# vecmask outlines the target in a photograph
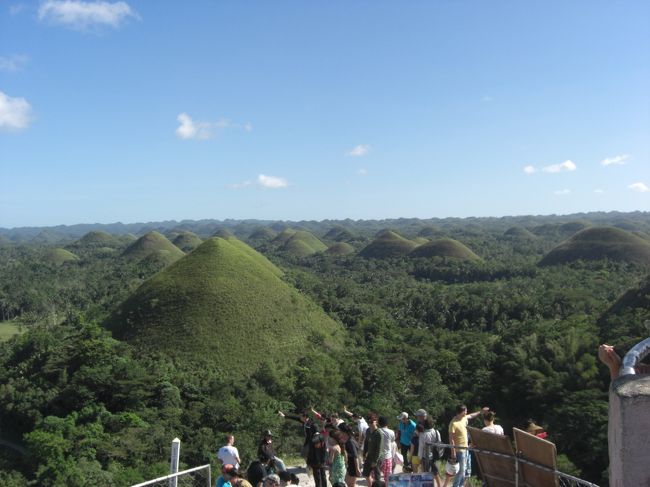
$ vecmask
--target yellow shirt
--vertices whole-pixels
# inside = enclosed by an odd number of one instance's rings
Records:
[[[467,436],[467,428],[468,420],[466,416],[464,417],[458,420],[452,419],[449,425],[449,435],[450,439],[453,439],[453,444],[456,446],[468,447]]]

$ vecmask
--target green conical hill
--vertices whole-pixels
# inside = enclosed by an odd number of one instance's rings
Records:
[[[277,232],[269,227],[259,227],[249,235],[249,240],[254,241],[264,241],[271,240],[277,236]]]
[[[211,236],[213,237],[217,237],[224,238],[234,237],[233,233],[231,232],[227,229],[223,227],[220,227],[216,229]]]
[[[504,231],[504,236],[517,240],[533,240],[537,238],[534,234],[527,229],[522,227],[510,227],[505,233]]]
[[[283,230],[272,240],[273,245],[274,244],[280,246],[284,245],[296,232],[296,230],[289,228],[287,228]]]
[[[336,255],[347,255],[354,254],[355,250],[353,246],[346,242],[337,242],[329,247],[326,251],[327,254]]]
[[[423,257],[427,258],[438,257],[443,257],[460,259],[465,260],[480,260],[480,257],[462,243],[456,240],[448,238],[444,238],[442,239],[438,239],[419,246],[412,251],[410,255],[413,257]]]
[[[61,265],[67,262],[76,261],[80,259],[73,253],[67,250],[60,248],[56,248],[54,249],[50,249],[45,252],[43,259],[47,262],[57,265]]]
[[[265,267],[270,272],[279,277],[283,276],[283,272],[263,255],[245,243],[233,236],[223,239],[242,252],[246,254],[259,265]]]
[[[591,223],[580,221],[571,221],[573,222],[568,222],[560,225],[559,228],[560,233],[565,234],[563,235],[569,236],[587,228],[591,227]]]
[[[342,226],[335,226],[328,231],[323,237],[324,239],[332,241],[341,242],[351,241],[355,238],[354,234],[348,229]]]
[[[111,235],[105,232],[101,231],[91,231],[76,241],[73,245],[79,247],[114,247],[120,244],[118,239]]]
[[[222,238],[210,238],[194,251],[155,275],[139,287],[107,321],[106,325],[118,339],[123,339],[152,352],[161,352],[189,361],[209,362],[222,368],[226,373],[236,377],[247,377],[263,363],[279,367],[292,364],[299,357],[313,348],[339,348],[342,343],[342,329],[315,304],[233,243]]]
[[[184,252],[189,252],[193,250],[199,246],[203,241],[199,236],[189,231],[179,233],[173,240],[172,243]]]
[[[284,244],[281,248],[281,250],[297,257],[304,257],[327,250],[327,246],[311,233],[306,231],[299,230],[294,232]]]
[[[403,237],[391,230],[383,230],[378,233],[375,239],[360,252],[359,255],[366,258],[387,258],[403,256],[409,254],[417,245],[416,243]]]
[[[127,258],[139,261],[157,252],[164,262],[172,262],[182,257],[184,253],[164,236],[156,231],[151,231],[141,237],[126,248],[122,255]],[[162,251],[166,252],[160,253]]]
[[[618,228],[610,227],[592,227],[583,230],[574,235],[549,252],[540,262],[541,266],[567,263],[579,260],[595,260],[606,259],[650,265],[650,242]]]
[[[411,240],[419,246],[428,243],[430,240],[427,238],[420,236],[418,236],[414,238]]]

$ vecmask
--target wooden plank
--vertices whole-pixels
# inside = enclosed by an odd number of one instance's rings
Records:
[[[514,453],[510,438],[505,436],[483,431],[477,428],[468,427],[471,440],[475,447],[480,449],[499,453],[510,456],[511,458],[502,457],[476,451],[474,453],[482,476],[488,487],[511,487],[516,485],[515,479],[516,475]]]
[[[555,470],[557,469],[556,454],[556,447],[552,442],[542,439],[517,428],[513,428],[517,455],[521,458]],[[519,468],[526,486],[529,487],[555,487],[559,486],[559,480],[556,474],[520,462]]]

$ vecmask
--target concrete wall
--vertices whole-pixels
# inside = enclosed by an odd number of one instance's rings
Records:
[[[613,381],[610,387],[609,402],[609,423],[608,427],[610,470],[610,487],[633,487],[650,486],[650,375],[629,375],[620,377]]]

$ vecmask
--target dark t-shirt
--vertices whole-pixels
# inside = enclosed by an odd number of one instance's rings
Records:
[[[414,447],[413,452],[413,456],[417,456],[419,451],[419,436],[415,435],[413,435],[411,439],[411,445]]]
[[[257,487],[258,483],[262,481],[262,479],[268,474],[265,467],[260,461],[256,460],[252,462],[247,471],[247,478],[249,482],[254,486],[252,487]]]
[[[347,471],[348,475],[352,476],[356,476],[358,449],[358,445],[354,439],[350,438],[345,444],[345,448],[347,455]]]

